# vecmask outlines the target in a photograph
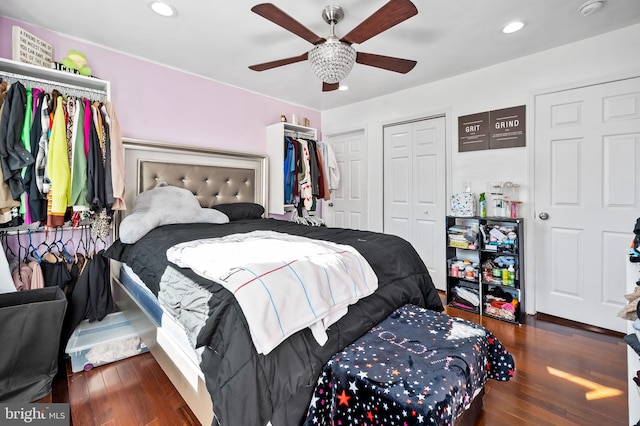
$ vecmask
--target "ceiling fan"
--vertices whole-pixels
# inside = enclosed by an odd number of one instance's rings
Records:
[[[255,65],[248,67],[255,71],[262,71],[302,61],[309,60],[315,75],[323,81],[323,91],[332,91],[338,89],[340,81],[348,75],[355,62],[361,64],[401,73],[407,73],[415,67],[416,61],[355,51],[351,44],[359,44],[408,19],[418,13],[417,8],[410,0],[391,0],[354,28],[346,35],[339,39],[335,34],[334,27],[344,16],[344,10],[339,6],[325,6],[321,17],[330,25],[330,34],[326,39],[317,35],[277,7],[270,3],[264,3],[254,6],[251,10],[255,13],[271,21],[313,44],[313,49],[300,55]]]

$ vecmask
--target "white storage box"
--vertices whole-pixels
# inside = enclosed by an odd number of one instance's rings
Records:
[[[146,346],[137,335],[135,331],[122,312],[117,312],[108,315],[101,321],[96,321],[91,323],[86,320],[82,321],[74,331],[66,347],[66,352],[71,358],[72,372],[78,372],[84,370],[89,370],[94,367],[119,360],[148,351]]]
[[[470,217],[474,216],[476,211],[475,202],[475,196],[471,193],[465,192],[463,193],[455,193],[451,195],[451,203],[450,207],[452,216],[463,217]]]

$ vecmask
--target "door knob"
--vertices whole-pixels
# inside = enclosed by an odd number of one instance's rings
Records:
[[[547,220],[549,218],[549,214],[546,212],[542,212],[539,214],[539,218],[542,220]]]
[[[425,215],[429,214],[429,212],[430,211],[426,210],[424,212]]]
[[[333,205],[333,202],[329,202],[328,205],[329,207],[333,207],[334,203]]]

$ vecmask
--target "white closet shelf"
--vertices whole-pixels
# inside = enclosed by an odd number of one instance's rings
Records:
[[[8,78],[24,78],[31,81],[54,85],[55,84],[67,85],[79,89],[89,89],[95,91],[104,93],[107,98],[110,98],[110,85],[108,81],[102,80],[97,78],[84,76],[54,69],[34,65],[15,61],[3,58],[0,58],[0,75],[4,75]]]

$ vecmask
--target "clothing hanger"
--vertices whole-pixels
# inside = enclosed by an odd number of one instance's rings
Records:
[[[102,244],[102,248],[101,250],[105,250],[107,248],[107,244],[105,240],[101,237],[97,237],[96,244],[96,252],[99,252],[100,250],[97,250],[97,242],[101,242]]]
[[[70,245],[72,248],[70,256],[71,258],[75,258],[77,253],[77,251],[75,247],[75,243],[73,242],[73,229],[71,233],[72,235],[63,245],[65,247]]]
[[[48,242],[48,232],[45,240],[39,246],[39,247],[43,246],[46,247],[46,252],[41,255],[42,259],[43,259],[49,263],[56,263],[61,260],[61,255],[56,241],[57,235],[57,227],[54,230],[53,242]],[[54,253],[54,248],[58,253]]]
[[[1,242],[3,246],[5,253],[5,257],[7,253],[8,253],[12,255],[12,257],[16,257],[16,256],[12,249],[8,244],[8,236],[6,232],[1,233]]]
[[[28,232],[29,240],[29,244],[28,248],[30,251],[31,256],[36,258],[37,262],[40,264],[42,260],[40,255],[37,251],[36,247],[33,245],[32,238],[31,230],[29,228]]]
[[[88,256],[88,249],[85,242],[85,237],[86,227],[80,230],[80,238],[78,244],[78,248],[75,253],[81,252],[81,250],[86,259]]]
[[[19,254],[23,249],[24,251],[24,257],[21,261],[24,263],[28,263],[29,246],[25,247],[22,244],[21,237],[19,231],[18,231],[16,235],[17,235],[18,246]]]
[[[67,264],[71,264],[73,260],[72,256],[68,252],[64,242],[62,240],[64,228],[60,228],[61,230],[60,234],[60,238],[55,242],[60,254],[61,254]]]

